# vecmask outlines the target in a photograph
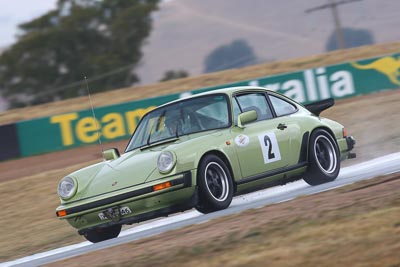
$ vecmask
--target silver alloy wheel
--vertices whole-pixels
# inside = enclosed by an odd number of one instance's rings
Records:
[[[207,189],[213,198],[218,201],[221,202],[226,200],[229,194],[228,182],[228,178],[224,170],[218,163],[214,162],[209,162],[205,169],[205,182]]]
[[[328,174],[332,174],[336,169],[337,165],[337,158],[335,149],[333,144],[329,138],[323,135],[319,135],[315,140],[314,145],[314,150],[316,161],[322,171]]]

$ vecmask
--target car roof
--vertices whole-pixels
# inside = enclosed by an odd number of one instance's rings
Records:
[[[213,90],[197,94],[196,94],[192,96],[210,95],[210,94],[223,93],[229,95],[242,91],[251,91],[257,90],[266,91],[273,91],[264,87],[248,86],[238,86],[236,87],[229,87]]]
[[[273,91],[264,87],[248,86],[238,86],[236,87],[230,87],[213,90],[192,95],[172,101],[169,102],[159,106],[157,109],[171,104],[193,98],[210,95],[217,94],[225,94],[229,96],[230,97],[234,94],[238,92],[247,91],[266,91],[273,92]]]

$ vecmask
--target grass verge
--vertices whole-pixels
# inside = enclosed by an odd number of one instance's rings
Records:
[[[0,216],[0,227],[1,231],[0,248],[0,261],[4,261],[17,258],[52,249],[61,246],[77,243],[84,240],[65,222],[61,222],[56,218],[55,209],[59,205],[59,200],[56,191],[59,179],[74,170],[85,166],[87,163],[70,166],[62,169],[46,171],[30,176],[6,182],[0,183],[0,194],[2,197],[0,208],[4,216]]]
[[[400,266],[400,176],[396,174],[358,183],[331,191],[298,198],[289,202],[277,204],[214,220],[204,224],[191,226],[139,241],[95,252],[52,264],[48,266],[79,266],[83,261],[91,266],[238,266],[393,266]]]

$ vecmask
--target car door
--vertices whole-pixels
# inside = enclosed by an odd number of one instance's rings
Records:
[[[237,118],[240,113],[251,110],[255,110],[257,114],[257,120],[247,124],[243,128],[237,127],[232,128],[232,137],[235,143],[235,147],[243,178],[246,178],[260,174],[284,168],[288,165],[288,159],[290,152],[290,134],[286,129],[282,118],[276,118],[267,100],[267,95],[263,92],[256,92],[252,93],[241,94],[234,97],[233,102],[234,121],[237,123]]]

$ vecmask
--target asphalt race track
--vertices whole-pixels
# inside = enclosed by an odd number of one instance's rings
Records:
[[[228,209],[204,215],[194,210],[153,221],[147,223],[143,223],[122,232],[118,238],[113,239],[94,244],[86,242],[64,247],[46,252],[33,255],[12,261],[1,263],[0,267],[11,266],[38,266],[49,263],[95,251],[148,237],[190,225],[203,223],[212,219],[241,212],[248,209],[259,208],[270,204],[288,201],[299,196],[315,194],[321,192],[326,191],[359,181],[368,179],[382,175],[398,172],[400,171],[400,153],[395,153],[383,157],[348,167],[342,168],[338,178],[334,181],[329,183],[317,186],[311,186],[302,181],[295,182],[282,186],[275,187],[240,196],[235,197],[231,205]]]

